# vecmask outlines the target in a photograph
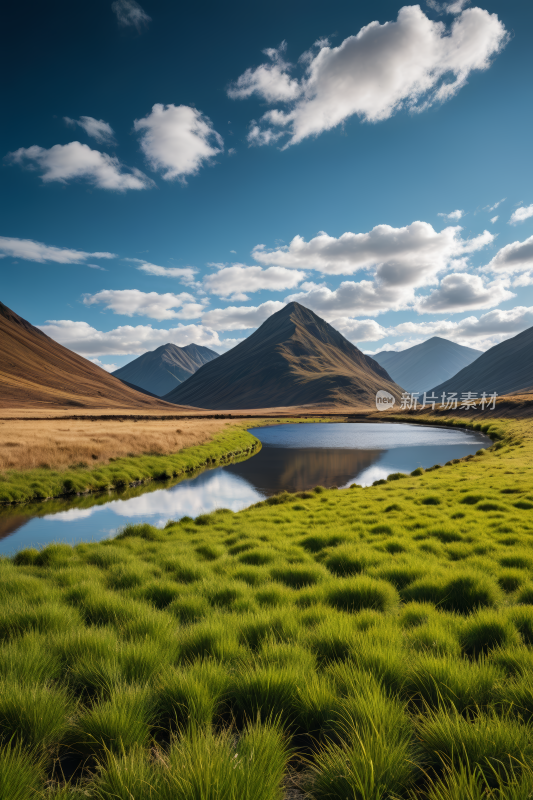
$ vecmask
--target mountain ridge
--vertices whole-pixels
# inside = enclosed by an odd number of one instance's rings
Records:
[[[297,303],[291,303],[267,319],[253,334],[217,359],[203,366],[185,382],[164,397],[166,401],[215,409],[233,409],[280,407],[326,404],[338,406],[367,406],[374,403],[376,390],[384,389],[399,398],[402,390],[376,361],[363,353],[330,325],[313,312]]]
[[[0,408],[54,408],[65,407],[94,408],[138,408],[171,410],[170,406],[159,398],[155,399],[128,387],[101,368],[55,341],[0,301]]]
[[[382,351],[372,357],[387,370],[394,381],[402,386],[409,392],[427,392],[434,386],[449,379],[480,356],[483,352],[473,348],[469,348],[441,337],[432,337],[426,341],[401,351]]]
[[[520,333],[494,346],[485,352],[481,356],[450,379],[434,387],[432,391],[438,394],[456,392],[460,394],[466,392],[508,394],[519,393],[524,390],[530,389],[533,385],[533,326]]]
[[[180,347],[172,343],[166,343],[152,351],[148,351],[119,369],[115,370],[112,374],[119,379],[135,385],[157,396],[161,397],[170,392],[193,374],[204,364],[218,357],[218,353],[206,347],[193,343]]]

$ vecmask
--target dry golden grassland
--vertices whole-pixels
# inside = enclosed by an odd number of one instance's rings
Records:
[[[23,470],[40,468],[65,469],[83,463],[90,467],[109,462],[109,458],[118,458],[142,455],[165,455],[205,443],[222,430],[236,424],[242,425],[242,420],[206,419],[156,419],[152,420],[96,419],[78,420],[56,418],[35,420],[0,420],[0,471],[11,470]]]

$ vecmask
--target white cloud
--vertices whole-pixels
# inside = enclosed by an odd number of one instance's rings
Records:
[[[115,14],[120,27],[135,27],[138,32],[151,21],[151,18],[135,0],[116,0],[111,5],[112,10]]]
[[[508,34],[496,15],[479,8],[465,9],[448,29],[443,22],[429,20],[418,5],[401,7],[396,21],[383,23],[372,22],[334,48],[326,42],[319,42],[317,54],[305,53],[302,62],[306,64],[304,76],[299,80],[299,91],[289,76],[291,66],[282,61],[279,54],[254,70],[247,70],[229,89],[230,96],[247,97],[253,93],[269,101],[285,91],[291,94],[286,110],[272,109],[264,114],[259,124],[252,123],[249,137],[250,143],[267,144],[285,135],[289,137],[285,147],[336,127],[355,114],[364,121],[375,123],[389,118],[401,109],[419,112],[453,97],[465,85],[472,70],[488,70],[492,58],[506,45]]]
[[[533,326],[533,307],[519,306],[508,310],[495,309],[484,314],[479,317],[471,316],[457,322],[446,320],[431,322],[404,322],[389,330],[390,335],[413,335],[428,338],[434,336],[439,336],[451,339],[462,345],[483,349],[490,347]]]
[[[440,14],[451,14],[455,15],[460,13],[464,8],[470,4],[470,0],[452,0],[452,2],[444,2],[440,3],[435,0],[425,0],[428,7]]]
[[[499,215],[496,215],[490,219],[490,221],[493,225],[499,218]]]
[[[278,301],[268,301],[256,307],[236,307],[232,306],[222,309],[217,309],[209,311],[203,314],[202,319],[202,324],[217,331],[246,330],[244,329],[255,328],[262,324],[267,318],[284,307],[287,303]]]
[[[108,271],[107,269],[99,265],[93,264],[87,264],[86,266],[92,269],[94,269],[102,271]]]
[[[497,209],[506,199],[507,198],[502,198],[501,200],[496,202],[494,205],[485,207],[484,211],[485,210],[486,210],[490,213],[491,213]]]
[[[331,325],[348,339],[356,343],[366,341],[378,341],[388,335],[387,329],[378,324],[375,320],[369,319],[352,319],[348,317],[339,317],[331,320]]]
[[[195,276],[198,271],[196,267],[185,267],[181,268],[173,267],[164,267],[152,264],[143,260],[134,258],[129,258],[124,260],[140,264],[137,269],[151,275],[162,277],[166,277],[175,278],[186,284],[193,283]]]
[[[88,360],[92,363],[100,367],[106,371],[110,373],[114,372],[119,367],[115,364],[107,364],[103,363],[97,358],[89,358]]]
[[[246,292],[251,293],[262,290],[279,291],[294,288],[306,277],[305,273],[297,270],[274,266],[264,269],[257,266],[247,266],[239,264],[228,267],[223,267],[216,273],[206,276],[204,280],[204,287],[207,291],[220,297],[243,301],[248,299]]]
[[[500,249],[494,257],[484,269],[493,273],[510,275],[531,270],[533,270],[533,235],[522,242],[516,241],[507,245]]]
[[[433,282],[437,273],[446,269],[452,260],[482,248],[493,241],[494,236],[487,231],[473,239],[465,240],[460,237],[461,226],[448,227],[437,233],[429,223],[416,221],[402,228],[394,228],[388,225],[376,225],[370,232],[354,234],[348,231],[336,239],[323,231],[307,243],[301,236],[295,236],[289,245],[267,250],[263,244],[253,248],[253,257],[263,265],[274,264],[290,268],[313,269],[328,275],[353,274],[361,270],[375,269],[378,277],[389,284],[428,285]]]
[[[101,144],[115,144],[114,132],[111,126],[103,120],[98,120],[89,116],[81,116],[78,121],[64,116],[64,121],[71,127],[79,126],[84,129],[87,134]]]
[[[129,290],[103,290],[93,295],[86,294],[83,299],[83,303],[88,306],[102,303],[106,310],[110,310],[117,314],[128,316],[140,315],[159,320],[174,319],[190,319],[199,318],[205,309],[204,304],[196,303],[194,297],[186,292],[178,295],[170,293],[160,294],[156,292],[144,292],[134,289]]]
[[[49,149],[34,145],[28,148],[21,148],[7,155],[12,162],[31,168],[41,169],[43,182],[59,182],[64,184],[76,179],[84,179],[98,188],[117,191],[136,190],[150,188],[154,185],[153,181],[137,168],[127,168],[115,157],[91,149],[88,145],[76,141],[63,145],[55,145]]]
[[[229,86],[227,92],[229,97],[233,99],[245,99],[255,94],[268,102],[289,101],[297,98],[302,91],[298,79],[291,79],[288,72],[292,67],[284,61],[283,54],[286,49],[286,42],[282,42],[279,48],[271,48],[261,51],[270,58],[270,63],[265,63],[254,69],[249,68],[233,83]]]
[[[363,350],[366,355],[374,356],[378,353],[385,352],[399,352],[412,347],[423,342],[425,339],[410,339],[391,343],[387,343],[371,351]]]
[[[533,204],[529,205],[531,206],[517,208],[512,214],[509,220],[509,224],[514,225],[524,221],[529,218],[533,216]]]
[[[380,285],[373,281],[363,280],[358,282],[350,281],[343,281],[338,288],[334,290],[322,285],[316,286],[308,290],[293,294],[285,298],[286,302],[297,302],[312,310],[330,322],[337,318],[371,314],[377,314],[392,310],[396,311],[414,305],[415,297],[412,287]]]
[[[437,284],[440,274],[450,270],[463,272],[468,263],[468,255],[492,242],[495,237],[487,231],[472,239],[461,239],[459,226],[446,228],[437,233],[430,224],[418,221],[401,229],[381,224],[365,234],[345,233],[337,239],[322,232],[308,243],[297,235],[289,245],[268,251],[262,244],[253,249],[253,256],[263,264],[274,263],[290,268],[304,267],[332,275],[351,274],[363,270],[371,273],[373,280],[345,281],[334,291],[323,285],[302,285],[299,292],[286,298],[287,302],[296,301],[311,308],[329,320],[342,316],[348,317],[408,308],[416,305],[415,289]]]
[[[453,211],[450,213],[446,213],[438,212],[438,216],[451,220],[460,220],[465,214],[464,210],[456,209],[458,210]]]
[[[208,162],[223,150],[223,139],[214,129],[210,120],[196,109],[186,106],[155,104],[150,114],[134,123],[135,130],[141,133],[140,144],[151,168],[155,171],[161,172],[164,180],[179,179],[182,183],[186,183],[186,176],[195,175],[203,164]]]
[[[113,259],[117,257],[114,253],[98,252],[91,253],[72,249],[49,246],[33,240],[4,237],[0,236],[0,253],[2,257],[7,256],[40,263],[52,262],[64,264],[80,264],[91,258]],[[96,265],[87,265],[97,269]]]
[[[515,296],[507,287],[506,283],[501,278],[489,283],[479,276],[466,273],[456,273],[445,276],[441,281],[439,287],[417,302],[416,310],[420,313],[457,313],[472,309],[491,308]]]
[[[46,325],[38,326],[41,330],[53,339],[81,355],[97,357],[111,355],[139,355],[167,343],[173,343],[181,347],[193,343],[209,347],[227,349],[233,345],[235,340],[221,340],[215,331],[198,324],[181,324],[169,329],[155,329],[150,325],[124,326],[108,331],[99,331],[83,321],[59,320],[48,320]]]

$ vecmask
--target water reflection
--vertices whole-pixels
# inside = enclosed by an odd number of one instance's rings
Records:
[[[343,487],[355,482],[365,486],[393,472],[409,472],[419,466],[426,467],[464,456],[491,443],[487,436],[469,431],[395,424],[359,423],[285,425],[251,429],[264,445],[259,453],[241,462],[205,471],[196,476],[173,484],[153,484],[123,491],[7,508],[0,515],[0,553],[8,554],[29,546],[42,546],[52,541],[72,542],[98,540],[112,536],[127,522],[146,522],[162,528],[169,519],[178,519],[185,515],[193,517],[222,507],[237,511],[280,491],[303,491],[318,485]]]

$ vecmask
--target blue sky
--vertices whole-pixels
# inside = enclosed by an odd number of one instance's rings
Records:
[[[86,5],[59,0],[53,4],[12,4],[6,15],[1,49],[2,74],[10,76],[3,90],[0,250],[2,301],[65,345],[111,370],[166,342],[205,344],[221,352],[247,336],[290,297],[315,310],[366,352],[404,348],[437,334],[482,350],[533,325],[533,196],[531,168],[533,4],[524,0],[495,0],[477,5],[460,0],[404,6],[397,2],[302,2],[177,4],[163,0],[96,0]]]

